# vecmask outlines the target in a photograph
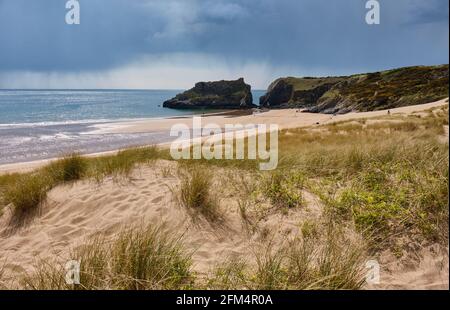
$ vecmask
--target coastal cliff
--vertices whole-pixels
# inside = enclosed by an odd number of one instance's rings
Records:
[[[205,108],[222,109],[247,109],[254,108],[251,90],[251,86],[245,83],[243,78],[232,81],[198,82],[193,89],[191,89],[176,96],[176,97],[164,102],[163,107],[177,109],[201,109]]]
[[[311,78],[297,78],[291,77],[278,79],[270,85],[266,94],[260,98],[260,106],[267,108],[303,108],[307,111],[317,113],[342,114],[350,112],[361,112],[379,110],[421,104],[438,100],[448,97],[449,65],[440,66],[420,66],[403,68],[379,72],[337,77]]]

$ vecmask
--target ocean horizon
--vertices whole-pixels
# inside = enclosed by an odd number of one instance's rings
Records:
[[[146,119],[154,119],[188,116],[210,112],[214,110],[175,110],[162,107],[164,101],[173,97],[183,90],[79,89],[1,89],[0,94],[0,164],[5,164],[31,161],[52,158],[75,152],[85,154],[102,152],[140,145],[149,145],[171,141],[168,132],[160,132],[125,134],[98,134],[99,127],[118,122]],[[265,93],[261,89],[253,91],[255,101]]]

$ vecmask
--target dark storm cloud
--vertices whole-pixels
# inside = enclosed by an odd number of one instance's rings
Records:
[[[421,7],[416,7],[411,13],[410,23],[415,24],[438,23],[443,23],[448,25],[449,15],[449,4],[448,0],[429,0],[427,4]]]
[[[325,68],[329,71],[341,72],[365,71],[416,64],[431,64],[448,62],[448,0],[423,1],[413,0],[380,0],[382,9],[381,26],[368,26],[365,22],[365,0],[159,0],[81,0],[81,25],[71,26],[65,24],[65,0],[0,0],[0,71],[79,72],[109,69],[126,65],[144,56],[177,53],[194,53],[210,55],[233,63],[262,62],[275,66],[296,66],[308,69]]]

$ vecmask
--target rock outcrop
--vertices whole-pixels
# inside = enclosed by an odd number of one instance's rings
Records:
[[[254,108],[251,90],[251,86],[245,83],[243,78],[233,81],[198,82],[195,87],[183,93],[179,94],[174,98],[164,102],[163,106],[167,108],[180,109],[247,109]]]
[[[448,64],[440,66],[422,66],[402,68],[380,72],[338,77],[312,78],[286,78],[278,79],[270,85],[266,94],[260,98],[260,106],[268,108],[302,108],[309,112],[319,113],[340,114],[356,111],[360,112],[378,110],[421,104],[439,100],[449,96],[448,84],[449,80]]]
[[[336,84],[344,79],[339,77],[317,78],[308,77],[304,78],[299,78],[290,77],[286,78],[279,78],[270,85],[266,94],[260,98],[260,106],[268,108],[294,108],[311,106],[316,103],[319,98]]]

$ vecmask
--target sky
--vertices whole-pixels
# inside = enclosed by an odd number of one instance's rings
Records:
[[[270,82],[281,76],[320,76],[352,74],[413,65],[429,65],[449,63],[449,0],[379,0],[381,11],[380,25],[367,25],[366,20],[366,0],[80,0],[80,25],[68,25],[65,21],[67,0],[0,0],[0,88],[83,88],[184,89],[192,87],[195,82],[237,78],[242,77],[256,89],[266,89]]]

